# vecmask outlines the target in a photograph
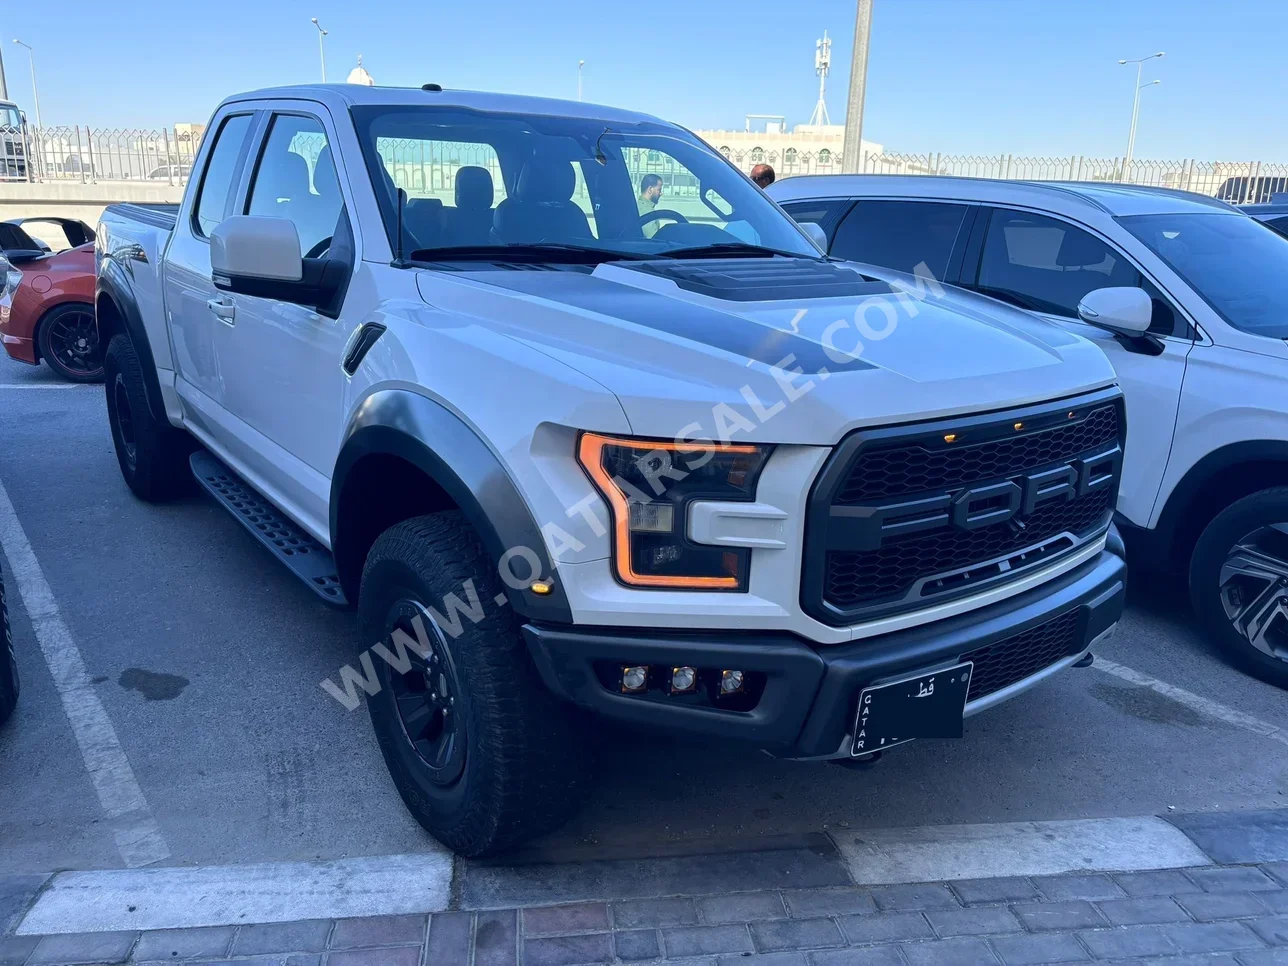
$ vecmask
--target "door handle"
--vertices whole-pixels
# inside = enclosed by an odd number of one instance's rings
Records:
[[[232,300],[224,298],[210,298],[206,303],[209,310],[221,321],[230,326],[235,324],[236,307]]]

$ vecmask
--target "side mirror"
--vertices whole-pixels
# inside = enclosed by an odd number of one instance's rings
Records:
[[[298,232],[293,222],[281,218],[239,215],[225,219],[210,233],[212,280],[216,288],[223,291],[298,304],[320,309],[331,302],[343,283],[343,268],[328,259],[302,257]]]
[[[806,235],[819,249],[822,253],[826,254],[828,249],[828,241],[826,233],[817,223],[811,222],[798,222],[799,226]]]
[[[1078,304],[1078,317],[1085,322],[1130,337],[1137,337],[1145,335],[1151,323],[1153,311],[1152,300],[1146,291],[1138,287],[1107,287],[1088,292]]]

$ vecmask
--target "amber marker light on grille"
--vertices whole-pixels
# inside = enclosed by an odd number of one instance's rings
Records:
[[[605,448],[625,449],[645,453],[658,451],[685,454],[713,453],[719,456],[735,455],[764,456],[766,448],[753,445],[702,445],[612,437],[587,432],[582,434],[578,446],[579,462],[610,506],[613,526],[613,562],[618,579],[630,586],[683,589],[736,590],[742,585],[738,574],[701,576],[638,573],[633,564],[631,546],[632,533],[660,533],[672,530],[676,524],[684,525],[670,504],[632,504],[604,465]]]
[[[953,433],[948,433],[950,434],[945,434],[943,438],[946,443],[954,443],[957,439],[957,434]]]
[[[1016,422],[1014,425],[1014,430],[1018,431],[1022,430],[1024,426],[1023,422]]]

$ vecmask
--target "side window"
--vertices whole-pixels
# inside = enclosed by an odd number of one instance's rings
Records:
[[[831,249],[832,256],[912,273],[923,263],[935,279],[945,279],[949,261],[967,212],[967,206],[933,202],[887,201],[860,201],[836,229]]]
[[[316,257],[324,252],[336,230],[343,204],[331,150],[320,122],[310,116],[278,115],[273,118],[252,182],[246,213],[252,215],[284,218],[294,223],[298,232],[302,253]]]
[[[1281,234],[1288,236],[1288,216],[1273,219],[1267,222],[1268,225]]]
[[[197,231],[202,237],[206,236],[223,220],[229,191],[236,171],[238,158],[250,127],[251,115],[241,114],[228,117],[220,127],[200,184],[195,213]]]
[[[1140,285],[1140,273],[1126,258],[1087,232],[1059,220],[1021,212],[997,209],[993,211],[981,255],[977,287],[984,293],[1038,312],[1075,318],[1079,301],[1088,292],[1103,287]]]
[[[810,223],[817,224],[827,232],[830,241],[833,236],[832,223],[845,208],[851,203],[847,200],[833,200],[829,201],[804,201],[783,203],[781,207],[798,223]]]

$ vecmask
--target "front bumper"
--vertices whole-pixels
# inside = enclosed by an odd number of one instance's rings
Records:
[[[994,663],[989,678],[997,687],[967,701],[966,714],[973,714],[1017,694],[1077,660],[1116,625],[1125,604],[1126,558],[1118,534],[1111,529],[1106,549],[1085,564],[1033,590],[950,619],[842,645],[819,646],[787,633],[638,631],[625,633],[617,629],[529,624],[523,630],[544,683],[558,695],[597,714],[641,727],[746,740],[782,758],[830,758],[848,756],[860,690],[874,683],[952,664],[991,645],[1007,664]],[[605,680],[605,666],[738,668],[761,681],[754,707],[732,711],[698,695],[625,694]],[[1047,634],[1040,668],[1024,663],[1026,642],[1043,640],[1046,627],[1062,628],[1057,654]],[[1006,670],[1020,669],[1008,679]]]

